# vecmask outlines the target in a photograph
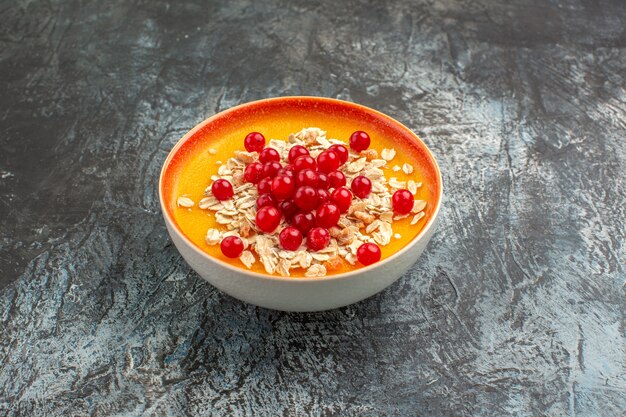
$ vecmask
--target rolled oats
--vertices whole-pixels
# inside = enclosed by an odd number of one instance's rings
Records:
[[[422,211],[425,209],[427,202],[423,200],[415,200],[414,203],[413,209],[410,211],[413,213],[417,213]]]
[[[417,224],[425,215],[425,214],[423,211],[418,213],[412,219],[410,224],[413,225]]]
[[[395,149],[393,148],[389,149],[383,149],[381,153],[381,157],[386,161],[391,161],[395,157],[396,153]]]
[[[212,212],[219,227],[208,229],[205,240],[210,245],[217,245],[227,235],[238,235],[244,243],[244,250],[239,259],[250,270],[258,260],[268,274],[278,274],[289,277],[292,269],[303,269],[306,277],[323,277],[330,271],[340,269],[343,261],[354,266],[357,262],[356,251],[364,242],[374,242],[382,246],[389,244],[392,238],[401,239],[401,234],[393,233],[392,222],[409,216],[394,215],[391,200],[392,193],[397,189],[408,188],[413,195],[422,184],[411,180],[401,181],[394,177],[387,179],[383,170],[396,155],[396,150],[392,148],[377,152],[374,148],[358,153],[350,151],[348,162],[340,168],[349,182],[360,174],[372,180],[372,193],[365,199],[355,198],[347,213],[341,215],[336,227],[330,228],[331,241],[328,246],[318,252],[309,252],[304,244],[296,251],[284,251],[279,244],[278,234],[287,224],[284,220],[272,234],[263,233],[257,228],[255,220],[258,192],[254,184],[244,182],[244,171],[247,164],[258,160],[258,152],[235,151],[234,156],[224,163],[219,161],[218,175],[211,176],[212,181],[222,178],[232,182],[234,189],[234,200],[219,201],[212,195],[210,186],[205,191],[205,197],[198,202],[198,208]],[[307,128],[289,136],[288,141],[273,139],[269,140],[269,146],[277,150],[281,158],[281,163],[286,163],[289,151],[295,145],[307,146],[312,157],[316,156],[333,144],[344,144],[339,140],[326,138],[326,132],[318,128]],[[417,223],[424,215],[425,201],[416,199],[413,209],[414,216],[411,224]],[[413,173],[413,168],[409,163],[402,166],[394,165],[391,170],[408,174]],[[178,198],[178,205],[182,207],[192,207],[194,202],[185,195]]]
[[[180,196],[177,201],[177,205],[180,207],[189,208],[194,206],[194,201],[189,198],[190,197],[184,196]]]
[[[256,259],[251,251],[247,250],[244,250],[239,259],[240,259],[243,264],[249,269],[251,269],[253,265],[256,261]]]

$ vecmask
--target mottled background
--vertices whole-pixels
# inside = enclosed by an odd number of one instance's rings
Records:
[[[229,1],[204,3],[188,1],[19,1],[0,2],[0,416],[207,415],[496,416],[620,416],[626,411],[626,299],[624,294],[626,201],[626,3],[622,1],[467,1]],[[446,189],[442,225],[428,248],[410,272],[387,290],[363,302],[342,309],[316,314],[289,314],[257,308],[220,293],[191,271],[171,244],[159,212],[156,185],[160,167],[173,143],[199,121],[232,105],[266,97],[300,94],[336,97],[374,107],[402,121],[424,138],[441,163]]]

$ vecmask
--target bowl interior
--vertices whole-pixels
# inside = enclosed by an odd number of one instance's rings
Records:
[[[241,142],[243,137],[251,131],[262,131],[267,138],[283,138],[285,131],[296,132],[305,127],[316,126],[333,133],[332,137],[337,137],[346,140],[354,130],[366,130],[373,139],[377,136],[391,138],[399,151],[410,152],[410,160],[423,177],[423,184],[431,198],[425,211],[426,220],[422,230],[407,246],[411,245],[429,228],[440,205],[442,185],[439,170],[434,158],[423,142],[406,127],[388,116],[363,106],[338,100],[314,97],[283,97],[247,103],[227,110],[209,118],[198,125],[185,135],[176,145],[170,153],[164,164],[160,180],[160,198],[164,214],[181,236],[186,237],[175,219],[174,212],[177,208],[177,179],[186,163],[201,149],[208,149],[212,142],[226,138]],[[185,239],[199,251],[204,252],[189,239]],[[344,274],[335,274],[326,278],[340,276]],[[390,261],[394,255],[382,261]],[[269,277],[259,273],[252,274]]]

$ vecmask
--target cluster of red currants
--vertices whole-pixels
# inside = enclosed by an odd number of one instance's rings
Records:
[[[256,226],[263,232],[271,233],[278,227],[283,216],[290,225],[279,232],[279,241],[283,249],[293,251],[299,248],[305,236],[307,249],[318,251],[328,246],[331,237],[329,229],[337,225],[341,214],[347,212],[352,203],[353,194],[360,198],[366,198],[372,191],[372,182],[366,176],[358,176],[353,179],[348,190],[345,175],[338,169],[349,159],[349,151],[344,145],[334,144],[313,159],[306,147],[299,145],[293,146],[288,153],[288,165],[282,166],[280,162],[280,154],[273,148],[265,147],[265,138],[261,133],[253,132],[246,136],[244,143],[247,152],[259,152],[259,161],[249,164],[244,170],[244,180],[256,185],[259,196],[257,200]],[[410,212],[413,206],[413,196],[407,189],[395,192],[392,198],[394,213],[405,214]],[[365,266],[380,260],[381,254],[380,248],[375,243],[365,243],[357,250],[357,258]],[[229,257],[239,257],[243,250],[243,242],[239,238],[233,236],[223,239],[221,245],[222,252]],[[233,187],[227,180],[219,179],[212,184],[212,193],[218,200],[225,200],[233,197]],[[370,144],[370,137],[366,132],[358,131],[350,136],[350,148],[357,152],[367,149]]]

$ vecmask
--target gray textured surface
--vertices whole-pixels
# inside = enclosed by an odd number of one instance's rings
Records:
[[[189,2],[3,1],[0,16],[0,415],[191,415],[419,415],[618,416],[626,410],[625,276],[626,52],[626,7],[623,1],[522,1],[508,5],[490,1],[371,2],[237,1],[207,4]],[[423,257],[404,278],[379,295],[350,307],[318,314],[288,314],[256,308],[224,296],[191,272],[169,241],[158,210],[155,181],[168,149],[191,127],[209,115],[239,103],[270,96],[301,94],[321,95],[356,101],[390,114],[417,131],[438,155],[447,192],[442,225]]]

